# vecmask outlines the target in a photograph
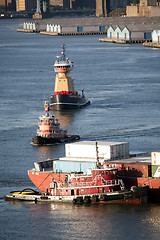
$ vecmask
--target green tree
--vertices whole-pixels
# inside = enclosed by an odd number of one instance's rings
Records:
[[[126,9],[124,8],[118,8],[110,12],[108,16],[111,17],[118,16],[122,16],[120,15],[126,14]]]
[[[130,0],[130,3],[133,4],[139,4],[140,0]]]

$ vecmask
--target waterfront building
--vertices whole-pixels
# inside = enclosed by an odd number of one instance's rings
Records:
[[[109,28],[107,30],[107,36],[109,39],[124,40],[131,40],[131,33],[127,27],[126,26],[122,29],[121,30],[120,26],[116,26],[115,30],[113,27],[114,26],[109,26]]]
[[[153,43],[157,43],[160,44],[160,30],[154,30],[152,33],[152,41]]]
[[[36,30],[36,23],[34,22],[24,22],[23,25],[23,29],[30,30],[34,30],[32,31]]]
[[[51,24],[51,23],[46,25],[46,32],[50,33],[54,33],[69,34],[73,35],[75,34],[82,33],[80,34],[93,33],[101,33],[106,32],[107,26],[103,25],[90,24],[86,25],[88,24],[83,25],[79,24],[74,25],[66,24]]]
[[[53,31],[53,25],[59,25],[61,28],[61,34],[69,35],[82,34],[97,34],[108,33],[107,36],[109,38],[117,38],[117,36],[114,37],[116,27],[118,26],[120,27],[116,29],[117,33],[119,28],[119,39],[122,35],[120,29],[123,30],[123,39],[129,40],[132,36],[132,39],[151,39],[151,34],[155,29],[159,29],[160,23],[160,18],[158,17],[149,18],[143,17],[137,18],[139,17],[133,17],[131,18],[125,17],[107,18],[109,17],[103,18],[99,18],[91,17],[89,18],[67,18],[67,22],[65,18],[61,18],[63,19],[57,18],[49,19],[44,21],[42,20],[37,22],[37,24],[39,31],[44,32],[48,31],[48,35],[49,33],[49,26],[50,28],[51,26],[50,31]],[[46,27],[48,23],[48,29],[47,31]],[[131,36],[130,35],[130,31],[131,33],[132,31]],[[109,31],[109,29],[111,30],[113,31]],[[111,34],[110,36],[110,32],[112,32]]]
[[[135,27],[130,25],[130,29],[128,26],[121,26],[121,27],[117,25],[115,28],[113,26],[109,26],[107,30],[107,37],[108,39],[117,40],[150,40],[151,38],[151,31],[142,29],[138,29]]]
[[[46,28],[46,32],[59,33],[63,32],[62,31],[62,29],[61,25],[51,24],[47,24]]]

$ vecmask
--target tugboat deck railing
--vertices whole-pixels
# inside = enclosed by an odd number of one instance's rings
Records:
[[[92,182],[82,182],[70,183],[66,183],[62,186],[58,186],[63,188],[68,187],[96,187],[97,185],[95,181],[90,181]],[[119,185],[123,186],[123,184],[122,180],[118,179],[114,179],[116,180],[106,180],[108,181],[103,180],[100,185],[99,183],[98,186],[119,186]]]

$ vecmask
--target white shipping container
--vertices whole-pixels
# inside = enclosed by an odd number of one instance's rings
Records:
[[[160,165],[160,151],[155,151],[157,152],[152,152],[151,155],[151,164],[154,165]]]
[[[99,158],[110,159],[115,159],[119,158],[128,157],[129,155],[129,143],[122,142],[124,143],[118,142],[103,142],[99,141],[98,144],[98,154]],[[66,144],[65,147],[66,157],[70,157],[87,158],[95,158],[97,157],[96,146],[96,141],[81,141],[83,142],[72,143]]]

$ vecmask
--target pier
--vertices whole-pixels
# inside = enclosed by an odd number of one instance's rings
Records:
[[[143,46],[146,47],[159,48],[160,48],[160,43],[146,42],[145,43],[144,41]]]
[[[100,38],[99,41],[102,42],[114,43],[123,44],[133,44],[144,43],[145,42],[150,44],[150,42],[151,40],[140,39],[134,40],[130,40],[116,39],[102,38]]]
[[[21,32],[30,33],[40,33],[40,30],[34,29],[36,30],[30,29],[17,29],[17,32]]]

